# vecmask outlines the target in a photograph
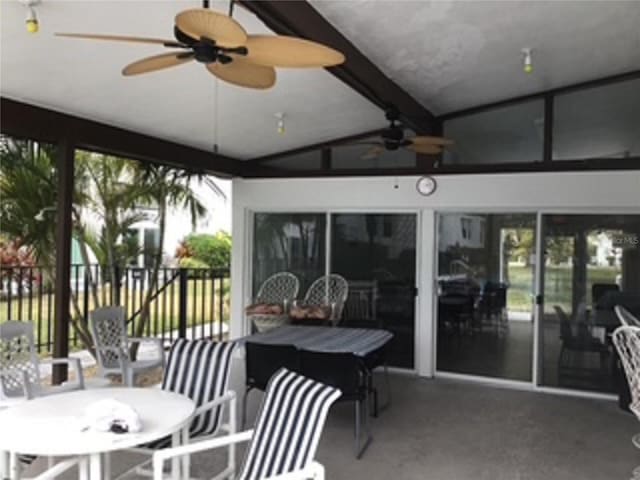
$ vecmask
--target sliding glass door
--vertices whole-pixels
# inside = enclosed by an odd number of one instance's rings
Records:
[[[274,273],[288,270],[300,279],[299,299],[303,299],[307,289],[316,278],[329,273],[339,274],[348,281],[349,291],[340,322],[341,327],[376,328],[389,330],[395,335],[389,347],[389,365],[405,368],[414,368],[417,214],[339,213],[254,213],[254,225],[252,290],[255,295],[263,281]]]
[[[534,315],[533,298],[535,273],[536,215],[528,213],[503,214],[452,212],[438,214],[437,327],[437,352],[436,367],[437,371],[527,382],[532,381]]]
[[[352,214],[331,214],[331,271],[341,275],[349,281],[349,295],[343,315],[342,325],[350,327],[379,328],[391,331],[394,336],[389,348],[389,358],[392,365],[405,368],[414,368],[416,268],[416,214]]]
[[[542,216],[544,256],[541,263],[542,293],[540,340],[540,384],[545,386],[613,393],[618,390],[616,383],[619,374],[610,335],[620,324],[612,308],[619,303],[640,317],[640,215],[600,215],[550,214]]]

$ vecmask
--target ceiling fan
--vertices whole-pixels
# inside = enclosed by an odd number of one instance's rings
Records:
[[[174,49],[170,52],[141,59],[126,66],[121,73],[126,76],[147,73],[183,64],[194,60],[203,64],[211,74],[227,82],[244,87],[259,89],[267,89],[274,85],[276,80],[275,67],[302,68],[315,68],[338,65],[344,62],[345,58],[342,53],[324,45],[295,37],[275,35],[255,35],[247,34],[243,27],[231,17],[233,2],[231,2],[229,16],[208,8],[208,0],[203,0],[203,8],[182,11],[175,17],[174,34],[175,40],[127,36],[75,33],[56,33],[57,36],[83,39],[155,44]]]
[[[359,142],[349,143],[352,145],[369,145],[372,147],[359,158],[364,160],[368,160],[376,158],[386,151],[394,151],[403,148],[421,154],[438,154],[442,152],[443,148],[453,145],[453,141],[442,137],[434,136],[422,136],[406,137],[404,128],[399,121],[399,112],[394,108],[388,108],[385,114],[386,118],[390,123],[389,127],[383,130],[380,134],[380,141],[375,141]]]

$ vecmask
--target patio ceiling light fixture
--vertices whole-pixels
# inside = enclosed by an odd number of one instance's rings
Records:
[[[528,74],[534,73],[533,72],[532,53],[532,49],[527,47],[521,50],[523,57],[523,71]]]
[[[145,58],[126,66],[121,73],[126,76],[141,74],[177,66],[194,60],[205,65],[209,73],[227,82],[244,87],[258,89],[266,89],[272,87],[276,80],[275,67],[300,68],[317,68],[338,65],[346,60],[341,52],[322,44],[290,36],[248,34],[240,24],[229,15],[206,8],[209,2],[205,1],[200,9],[189,9],[181,12],[175,17],[174,34],[175,40],[114,35],[71,33],[56,33],[57,36],[85,39],[102,40],[161,45],[174,49],[170,52]]]
[[[282,112],[278,112],[273,115],[276,117],[277,121],[277,130],[278,134],[283,135],[284,135],[285,131],[285,120],[284,122],[285,114]]]
[[[27,10],[27,14],[25,22],[26,26],[27,32],[34,34],[39,31],[39,24],[36,12],[34,6],[40,3],[42,0],[19,0],[22,4],[26,6]]]

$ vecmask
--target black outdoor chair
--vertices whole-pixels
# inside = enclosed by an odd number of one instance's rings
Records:
[[[558,360],[558,376],[578,377],[582,375],[605,375],[608,358],[610,352],[607,345],[591,335],[586,324],[583,322],[576,323],[577,331],[575,334],[569,317],[560,306],[556,305],[554,307],[556,315],[560,323],[560,329],[561,349]],[[572,356],[576,360],[582,360],[586,354],[598,354],[600,358],[600,368],[599,372],[592,372],[594,370],[583,366],[576,366],[571,364]]]
[[[297,348],[291,345],[274,345],[246,342],[245,344],[246,360],[246,369],[245,392],[243,399],[242,426],[244,428],[246,424],[247,406],[247,401],[249,392],[254,389],[265,391],[269,381],[274,374],[281,368],[286,368],[291,371],[300,372],[300,360]]]
[[[299,350],[301,373],[305,376],[327,385],[335,387],[342,392],[339,402],[355,402],[355,420],[354,424],[355,442],[355,452],[356,458],[360,458],[370,443],[372,438],[369,427],[368,400],[368,393],[369,389],[366,369],[361,359],[351,353],[330,353]],[[364,423],[367,437],[363,444],[361,438],[361,431]]]

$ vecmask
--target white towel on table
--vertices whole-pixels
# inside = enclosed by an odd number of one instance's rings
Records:
[[[113,425],[118,425],[122,427],[129,433],[141,432],[142,424],[139,415],[135,409],[129,405],[114,399],[104,399],[90,404],[85,408],[83,426],[95,431],[106,432],[112,431]]]

